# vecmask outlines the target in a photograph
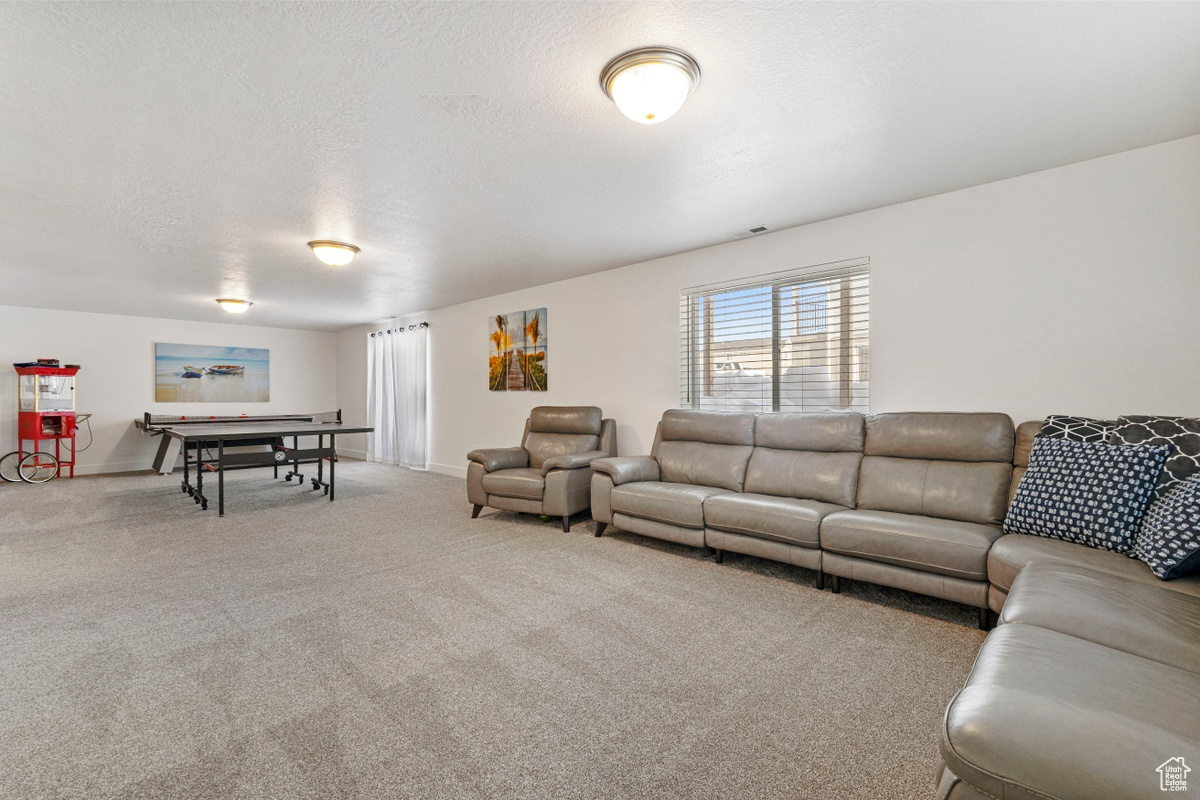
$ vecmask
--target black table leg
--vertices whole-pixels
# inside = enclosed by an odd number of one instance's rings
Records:
[[[329,496],[330,502],[333,502],[335,498],[335,469],[336,459],[335,434],[330,434],[330,448],[331,454],[330,459],[329,482],[328,480]]]
[[[189,452],[186,440],[183,441],[184,465],[184,478],[180,488],[182,492],[191,494],[191,490],[189,474]]]
[[[217,473],[218,481],[218,508],[219,516],[224,516],[224,485],[223,478],[224,474],[223,465],[223,454],[224,440],[218,440],[218,447]]]
[[[324,464],[324,459],[319,456],[317,461],[318,471],[317,477],[313,482],[313,491],[320,489],[324,484],[324,472],[323,468]],[[318,451],[324,448],[324,436],[318,433]]]
[[[201,448],[203,443],[197,440],[196,445],[197,458],[196,459],[196,467],[197,479],[196,492],[194,496],[195,501],[201,505],[202,510],[207,510],[207,501],[203,494],[203,477],[204,467]]]

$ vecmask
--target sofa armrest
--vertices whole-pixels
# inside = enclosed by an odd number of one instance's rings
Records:
[[[614,485],[642,481],[660,481],[660,471],[658,463],[652,458],[648,456],[637,456],[635,457],[619,457],[601,458],[591,462],[591,468],[596,471],[602,472],[610,476]]]
[[[522,447],[509,448],[478,449],[470,452],[467,457],[469,461],[480,463],[486,472],[492,472],[503,469],[529,467],[529,455]]]
[[[543,476],[555,469],[577,469],[590,466],[592,461],[608,456],[604,451],[597,450],[579,453],[559,455],[548,458],[543,463],[542,472]]]

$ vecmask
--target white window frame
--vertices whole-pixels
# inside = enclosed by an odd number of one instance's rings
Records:
[[[746,278],[738,281],[690,287],[681,291],[681,370],[680,405],[685,408],[715,408],[725,410],[840,410],[869,412],[869,305],[870,259],[864,257]],[[745,339],[752,358],[763,365],[762,387],[769,378],[769,396],[763,387],[757,402],[751,397],[720,396],[716,390],[719,343],[714,334],[722,327],[732,331],[740,327],[759,336]],[[798,369],[789,375],[784,352],[805,336],[814,336],[827,335],[826,345],[811,348],[818,361],[824,360],[827,377],[809,381]],[[824,307],[807,313],[801,287],[808,285],[836,294]],[[744,292],[749,298],[745,311],[727,310],[714,320],[716,297]],[[746,373],[741,364],[729,359],[726,372],[735,379]],[[770,292],[770,303],[754,294]],[[798,295],[784,302],[788,291]],[[764,321],[769,307],[770,322]],[[806,320],[819,323],[805,326]]]

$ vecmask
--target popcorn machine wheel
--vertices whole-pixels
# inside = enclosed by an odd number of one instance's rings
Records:
[[[77,415],[75,409],[75,377],[80,367],[72,365],[62,366],[15,366],[19,381],[18,449],[0,458],[0,478],[9,481],[23,481],[29,483],[43,483],[57,477],[65,467],[70,477],[74,477],[77,424],[90,418],[89,414]]]

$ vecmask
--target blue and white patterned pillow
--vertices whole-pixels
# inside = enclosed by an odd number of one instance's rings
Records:
[[[1134,447],[1090,442],[1078,442],[1037,436],[1034,440],[1029,466],[1018,487],[1004,523],[1004,531],[1048,537],[1132,555],[1133,541],[1171,448],[1167,445]]]
[[[1136,556],[1147,564],[1156,576],[1163,580],[1172,580],[1200,570],[1200,474],[1175,485],[1165,497],[1152,504],[1135,539]]]

